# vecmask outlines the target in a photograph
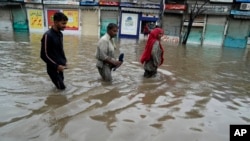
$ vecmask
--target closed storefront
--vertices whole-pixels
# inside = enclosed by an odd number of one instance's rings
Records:
[[[237,7],[234,9],[230,11],[231,18],[229,19],[228,26],[225,39],[224,42],[224,47],[244,48],[246,48],[249,43],[250,29],[250,6],[250,0],[235,0]]]
[[[213,46],[222,46],[224,38],[224,32],[226,23],[226,19],[227,20],[225,16],[208,16],[206,24],[205,32],[204,36],[203,45],[206,46],[212,45]]]
[[[99,20],[98,15],[99,11],[100,10],[96,9],[91,8],[91,9],[86,8],[81,10],[81,17],[82,27],[81,34],[83,35],[94,36],[98,36],[99,34],[99,29],[98,31],[99,27]]]
[[[11,17],[11,11],[9,7],[7,6],[1,5],[1,2],[0,5],[0,14],[1,12],[0,17],[0,37],[1,41],[9,41],[13,39],[13,29]]]
[[[24,9],[22,4],[18,4],[20,5],[13,5],[12,4],[11,9],[13,20],[13,26],[14,30],[28,30],[28,26],[26,10],[25,7]]]
[[[247,46],[247,42],[250,29],[249,28],[250,22],[247,20],[236,19],[230,18],[229,21],[229,23],[226,35],[224,42],[224,47],[244,48]]]
[[[11,17],[11,12],[10,7],[2,5],[0,5],[0,14],[1,12],[0,16],[0,20],[1,18],[0,23],[0,31],[2,32],[9,31],[13,31],[12,23],[11,19],[12,15]]]
[[[182,15],[178,14],[166,14],[165,12],[163,19],[162,28],[163,26],[164,32],[165,34],[169,36],[177,36],[179,37],[181,29],[182,17]]]
[[[202,44],[203,35],[204,25],[204,15],[201,15],[195,19],[192,25],[190,33],[188,37],[187,44],[191,44],[200,45]],[[185,20],[184,24],[182,25],[184,26],[183,29],[184,33],[187,33],[188,20]],[[185,19],[188,19],[189,15],[188,17],[187,15]],[[183,36],[185,36],[184,34]]]
[[[80,20],[81,18],[81,26],[82,26],[81,30],[81,34],[84,36],[89,35],[87,36],[92,36],[99,37],[99,32],[100,34],[99,27],[99,19],[100,13],[99,4],[97,0],[89,1],[91,0],[80,0],[80,5],[81,15]]]
[[[100,30],[100,36],[103,36],[106,32],[107,25],[110,23],[113,23],[118,24],[118,16],[119,14],[118,7],[101,7],[100,10],[101,8],[100,15],[100,25],[101,23]]]
[[[174,3],[170,1],[164,1],[166,2],[165,5],[164,13],[162,19],[162,27],[164,30],[164,34],[165,34],[162,39],[163,39],[163,41],[169,45],[171,45],[175,46],[179,45],[180,40],[181,36],[182,25],[183,21],[183,14],[186,9],[186,5],[181,0],[180,3]]]

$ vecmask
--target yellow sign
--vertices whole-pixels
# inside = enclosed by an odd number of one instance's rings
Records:
[[[31,8],[28,12],[29,18],[29,28],[32,29],[43,29],[43,11],[41,10],[31,10]]]
[[[66,27],[67,30],[78,30],[79,26],[79,14],[77,10],[63,10],[63,13],[68,17],[68,21]]]

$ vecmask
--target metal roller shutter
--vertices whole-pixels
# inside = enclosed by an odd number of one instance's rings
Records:
[[[117,24],[118,22],[118,11],[111,11],[101,10],[101,23],[100,36],[103,36],[106,32],[107,25],[110,23],[114,23]]]
[[[85,9],[87,10],[82,10],[81,14],[82,16],[82,35],[97,36],[98,36],[98,26],[99,28],[98,24],[99,20],[98,19],[98,10],[93,10]]]
[[[0,14],[1,12],[0,16],[0,20],[1,18],[0,23],[0,31],[13,31],[12,23],[11,18],[11,14],[9,8],[5,7],[0,7]]]
[[[182,15],[174,14],[175,15],[171,14],[172,15],[168,14],[164,14],[163,22],[163,26],[162,26],[164,30],[164,32],[166,35],[173,36],[177,36],[179,37],[181,29],[182,17]]]
[[[218,46],[222,46],[224,38],[224,32],[226,21],[226,17],[220,16],[208,16],[207,20],[206,29],[205,31],[203,45],[205,46],[209,45]]]

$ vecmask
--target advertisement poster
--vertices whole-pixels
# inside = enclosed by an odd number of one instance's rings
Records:
[[[48,24],[48,28],[52,28],[51,27],[53,24],[53,17],[54,13],[60,11],[58,10],[47,10],[47,18]]]
[[[43,27],[43,11],[41,10],[30,9],[28,10],[29,24],[29,28],[32,29],[38,29],[40,30],[41,29],[42,31]]]
[[[63,10],[63,12],[68,18],[68,22],[66,26],[66,29],[64,30],[78,30],[79,26],[78,28],[79,23],[79,19],[78,12],[77,10]]]
[[[138,14],[126,13],[122,13],[121,28],[121,34],[133,35],[137,35],[138,18]]]
[[[64,13],[68,18],[68,22],[66,26],[66,29],[64,30],[78,30],[79,28],[79,12],[76,10],[47,10],[47,11],[48,27],[50,28],[53,24],[53,17],[54,13],[60,11]]]

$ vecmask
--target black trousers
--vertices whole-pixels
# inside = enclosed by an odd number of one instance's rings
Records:
[[[63,72],[60,72],[53,68],[47,67],[47,72],[52,81],[57,88],[57,89],[61,89],[62,90],[66,88],[64,84],[64,76]]]

